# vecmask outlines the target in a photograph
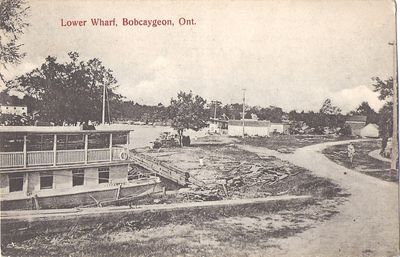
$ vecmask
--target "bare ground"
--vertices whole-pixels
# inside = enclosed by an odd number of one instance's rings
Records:
[[[262,208],[250,207],[226,210],[219,212],[204,212],[200,211],[172,213],[168,217],[148,213],[142,222],[118,221],[112,229],[99,225],[98,229],[82,233],[72,230],[67,233],[49,235],[45,234],[23,241],[16,241],[3,246],[3,254],[13,256],[58,256],[62,255],[75,256],[239,256],[263,256],[278,253],[286,250],[285,242],[309,229],[317,227],[338,214],[338,206],[344,204],[348,193],[329,180],[313,175],[310,171],[269,155],[260,155],[239,148],[226,141],[224,145],[203,145],[181,149],[171,149],[151,152],[152,155],[189,171],[191,175],[208,183],[217,195],[225,199],[231,199],[253,197],[263,197],[271,195],[297,195],[312,194],[315,200],[301,205],[290,201],[282,208]],[[167,203],[203,200],[191,198],[189,193],[177,193],[164,197],[150,198],[146,200],[149,204],[156,200],[160,203]],[[227,182],[228,195],[225,195],[223,188],[217,181],[222,179]],[[204,158],[204,166],[199,166],[199,158]],[[203,191],[206,189],[197,188],[193,191]]]
[[[398,192],[398,184],[381,180],[338,165],[331,161],[320,152],[327,147],[350,143],[346,142],[333,142],[310,146],[298,149],[294,154],[282,154],[263,148],[257,148],[249,146],[244,148],[250,151],[256,152],[260,155],[273,155],[310,170],[313,174],[330,179],[352,194],[343,205],[338,206],[339,214],[334,216],[329,220],[314,228],[310,229],[287,240],[276,239],[275,243],[281,246],[281,250],[272,251],[269,255],[276,256],[399,256]]]
[[[176,166],[184,170],[189,172],[191,176],[206,183],[208,187],[206,191],[211,191],[219,196],[219,199],[228,199],[256,197],[262,197],[272,195],[301,195],[310,194],[319,197],[333,197],[343,194],[339,188],[328,180],[314,176],[307,170],[272,156],[265,156],[261,157],[254,153],[241,149],[236,144],[226,144],[224,145],[206,145],[182,148],[166,149],[159,151],[149,151],[148,154],[160,160]],[[226,181],[226,187],[229,195],[226,195],[220,181]],[[202,188],[195,188],[190,192],[196,192],[201,193]],[[203,159],[203,165],[200,165],[199,159]],[[188,191],[182,190],[181,195]]]
[[[268,149],[275,150],[281,153],[293,153],[296,149],[307,146],[327,142],[331,142],[346,139],[341,137],[333,135],[277,135],[270,137],[247,137],[243,139],[237,139],[244,144],[249,145],[268,148]]]
[[[241,256],[254,255],[265,249],[280,247],[270,241],[276,238],[287,238],[319,224],[337,213],[335,200],[326,200],[323,210],[317,202],[301,202],[289,201],[273,207],[265,208],[262,204],[242,206],[238,208],[229,207],[204,211],[198,210],[189,210],[163,213],[151,212],[143,214],[143,219],[139,222],[135,220],[120,219],[111,227],[100,224],[96,229],[89,231],[80,231],[72,229],[68,232],[55,234],[43,234],[22,242],[13,242],[3,249],[3,255],[10,256],[162,256]]]

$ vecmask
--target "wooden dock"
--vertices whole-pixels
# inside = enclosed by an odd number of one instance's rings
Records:
[[[130,159],[133,163],[142,167],[162,177],[177,183],[182,186],[187,186],[191,184],[201,187],[207,186],[202,182],[198,180],[193,177],[190,177],[189,173],[172,165],[168,164],[150,156],[144,154],[138,153],[130,153]]]

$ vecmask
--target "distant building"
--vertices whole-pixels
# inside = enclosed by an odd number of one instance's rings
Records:
[[[244,119],[244,134],[248,136],[270,136],[271,121],[260,121],[248,119]],[[228,123],[228,135],[231,136],[242,136],[243,134],[243,120],[229,120]]]
[[[366,116],[358,115],[352,115],[354,116],[349,116],[345,122],[345,126],[346,125],[350,126],[351,130],[352,136],[360,136],[361,129],[365,127],[367,118]]]
[[[360,130],[360,136],[364,138],[378,138],[379,136],[379,129],[378,125],[371,123],[370,123]]]
[[[228,120],[216,119],[211,118],[209,124],[208,128],[208,132],[212,134],[222,134],[226,133],[226,131],[228,127]]]
[[[289,129],[290,125],[285,123],[271,123],[270,132],[270,133],[274,134],[289,134]]]
[[[27,115],[28,110],[27,106],[22,106],[6,105],[2,105],[4,104],[0,105],[0,113],[2,114],[6,114],[21,115]]]

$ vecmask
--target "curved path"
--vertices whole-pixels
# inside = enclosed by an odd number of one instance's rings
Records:
[[[276,244],[280,245],[280,249],[273,250],[272,256],[399,256],[398,184],[392,182],[388,182],[348,169],[333,162],[323,155],[320,151],[329,146],[349,143],[350,141],[329,142],[297,149],[293,154],[282,154],[262,147],[240,146],[244,149],[262,155],[272,155],[309,170],[317,176],[329,178],[351,194],[348,201],[338,207],[339,213],[327,221],[317,225],[313,228],[289,238],[276,240]]]
[[[380,155],[380,149],[375,149],[377,150],[374,150],[368,153],[368,155],[376,159],[381,161],[388,162],[389,162],[390,164],[391,160]]]

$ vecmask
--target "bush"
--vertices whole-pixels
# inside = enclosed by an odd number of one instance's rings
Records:
[[[339,134],[343,136],[351,136],[352,134],[352,130],[350,126],[348,125],[344,125],[344,126],[340,128]]]

